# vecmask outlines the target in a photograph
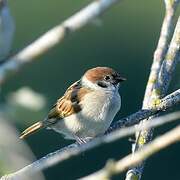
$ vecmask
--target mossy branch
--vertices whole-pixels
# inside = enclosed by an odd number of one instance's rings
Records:
[[[166,11],[165,12],[165,16],[163,21],[159,39],[158,44],[154,53],[153,63],[152,64],[150,73],[148,81],[146,88],[145,95],[144,94],[143,108],[147,108],[150,103],[150,100],[152,93],[154,87],[157,82],[162,62],[166,54],[168,48],[168,44],[170,40],[171,35],[173,30],[173,21],[175,14],[176,9],[179,1],[173,1],[173,3],[169,0],[165,0],[165,7]]]
[[[142,109],[133,114],[132,114],[129,116],[121,119],[116,122],[112,123],[112,124],[108,130],[107,130],[106,134],[111,132],[117,129],[121,128],[125,126],[130,126],[139,122],[144,119],[145,119],[162,111],[164,111],[175,106],[176,105],[180,104],[180,89],[179,89],[174,92],[168,95],[162,99],[156,102],[153,102],[156,104],[151,105],[153,106],[148,108],[150,109]]]
[[[130,135],[136,132],[137,131],[150,128],[159,126],[172,121],[177,120],[180,116],[180,112],[176,113],[175,113],[154,119],[153,121],[144,123],[143,125],[138,127],[134,126],[125,128],[122,128],[122,127],[127,126],[129,126],[140,121],[142,117],[146,118],[155,113],[157,113],[157,111],[163,111],[180,103],[180,89],[162,99],[160,104],[157,105],[156,110],[155,109],[155,108],[144,111],[141,110],[131,116],[130,116],[119,121],[112,126],[107,133],[110,132],[108,135],[101,137],[95,139],[88,143],[81,146],[77,146],[76,144],[72,144],[66,147],[49,154],[42,158],[16,172],[9,175],[7,175],[3,176],[0,180],[14,180],[18,179],[18,180],[22,177],[28,176],[37,172],[45,169],[62,162],[74,156],[77,156],[82,153],[91,149],[99,146],[103,144],[106,144],[111,143],[118,140],[123,137]],[[120,128],[121,126],[121,129],[117,130]]]
[[[177,22],[175,30],[167,52],[165,56],[165,54],[169,37],[171,32],[172,22],[175,10],[179,2],[179,0],[165,0],[166,10],[166,14],[165,16],[159,41],[161,41],[164,32],[166,34],[162,48],[164,48],[159,51],[157,47],[157,50],[155,52],[154,60],[151,69],[149,80],[147,84],[145,95],[143,103],[143,109],[152,106],[160,101],[160,98],[164,97],[167,92],[173,73],[178,62],[180,58],[180,16]],[[150,130],[149,131],[145,131],[137,132],[136,137],[136,142],[133,146],[133,152],[138,149],[142,147],[142,146],[152,140],[153,132],[154,131]],[[143,172],[144,165],[144,161],[143,163],[131,169],[127,172],[126,180],[139,179],[140,179]],[[161,51],[160,56],[156,56],[156,52]],[[151,118],[144,120],[150,120],[154,117],[149,117]],[[159,48],[159,43],[158,46]]]
[[[86,177],[80,179],[83,180],[90,180],[99,179],[106,180],[110,180],[113,175],[119,174],[124,171],[128,169],[128,168],[136,165],[149,157],[170,145],[180,141],[180,124],[179,126],[159,137],[158,137],[154,140],[146,145],[141,149],[137,151],[132,155],[133,154],[130,154],[122,159],[117,161],[112,161],[112,160],[107,162],[106,166],[102,169]]]

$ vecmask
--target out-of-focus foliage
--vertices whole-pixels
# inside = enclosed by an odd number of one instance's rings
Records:
[[[42,118],[47,110],[46,105],[47,105],[45,97],[43,95],[36,92],[31,89],[32,88],[27,87],[23,87],[19,89],[18,90],[7,95],[6,101],[6,105],[4,111],[5,112],[7,117],[20,124],[28,125],[29,123],[29,126],[32,122],[31,121],[33,117],[35,122],[37,118]]]
[[[3,114],[1,114],[0,125],[1,123],[0,130],[0,176],[13,172],[14,172],[34,161],[35,159],[32,154],[32,152],[31,152],[26,144],[19,140],[18,135],[18,134],[15,128],[13,127],[8,123],[9,119],[3,118]],[[42,180],[44,179],[40,172],[37,174],[30,178],[26,176],[25,178],[26,180],[30,180],[32,178],[36,180]]]

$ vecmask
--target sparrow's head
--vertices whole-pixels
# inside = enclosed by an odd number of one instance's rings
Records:
[[[98,67],[90,69],[84,74],[84,75],[82,79],[83,84],[93,89],[97,89],[112,90],[117,90],[119,87],[119,85],[121,82],[126,80],[125,78],[121,77],[119,73],[112,69],[107,67]]]

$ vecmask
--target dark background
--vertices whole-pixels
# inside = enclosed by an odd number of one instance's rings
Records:
[[[63,95],[66,88],[73,82],[80,78],[84,71],[92,67],[99,66],[109,66],[115,69],[129,80],[121,87],[122,103],[122,107],[115,120],[119,119],[136,111],[141,108],[144,93],[153,57],[153,53],[156,47],[164,13],[164,6],[163,1],[157,0],[145,1],[141,0],[137,1],[124,0],[111,8],[99,19],[102,25],[95,25],[95,22],[89,24],[85,27],[74,33],[57,46],[24,68],[17,74],[6,82],[2,89],[4,100],[8,94],[24,86],[28,86],[45,96],[48,102],[47,107],[39,118],[36,114],[27,113],[23,118],[19,118],[15,123],[16,127],[21,131],[29,125],[41,118],[45,117],[48,111],[59,96]],[[48,30],[61,22],[92,1],[76,0],[33,0],[29,1],[19,0],[10,0],[9,4],[16,23],[16,32],[13,47],[14,52],[18,51],[33,41]],[[131,144],[127,138],[116,143],[91,151],[71,160],[64,162],[63,164],[52,167],[44,171],[45,175],[48,180],[59,179],[75,179],[79,177],[84,176],[104,166],[106,159],[112,158],[119,159],[131,152]],[[176,144],[156,154],[148,160],[142,179],[150,180],[153,179],[180,179],[179,166],[180,156],[179,158],[180,145]],[[39,158],[45,155],[71,143],[70,141],[66,141],[58,134],[54,132],[44,130],[32,136],[26,140],[36,157]],[[169,92],[179,88],[180,82],[180,67],[178,66],[169,90]],[[175,126],[175,123],[157,129],[154,135],[159,135],[171,128]],[[124,179],[124,175],[116,179]],[[180,11],[178,9],[177,16]]]

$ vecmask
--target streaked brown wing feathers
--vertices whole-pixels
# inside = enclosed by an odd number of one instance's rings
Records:
[[[81,107],[80,103],[79,103],[87,92],[92,90],[90,90],[86,88],[82,88],[80,82],[81,81],[77,81],[69,87],[65,93],[57,102],[50,111],[48,115],[48,121],[51,121],[51,119],[56,119],[59,120],[63,118],[78,112],[81,111]],[[55,123],[54,120],[52,120],[53,122],[54,123]]]

